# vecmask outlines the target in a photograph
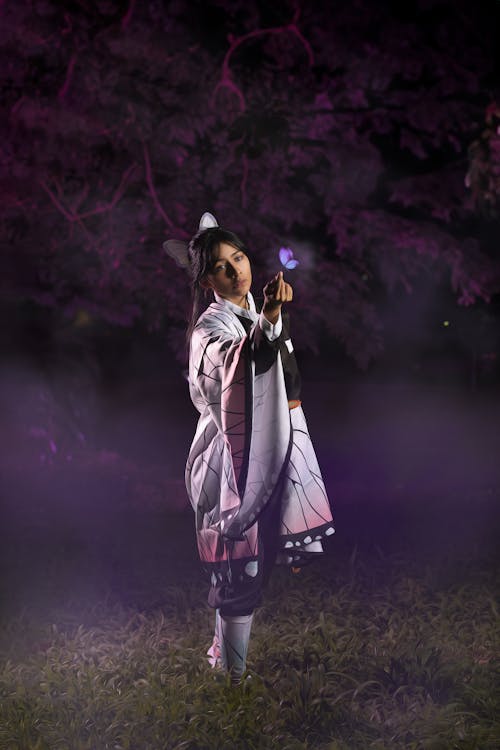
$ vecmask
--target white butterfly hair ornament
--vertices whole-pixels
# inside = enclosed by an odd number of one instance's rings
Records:
[[[163,243],[163,248],[168,255],[174,259],[178,266],[186,270],[189,268],[188,243],[182,240],[170,239]],[[219,226],[215,217],[209,212],[204,212],[199,223],[199,230],[203,230]]]
[[[209,212],[204,212],[200,220],[199,225],[199,229],[202,230],[219,226],[217,221],[214,215]]]

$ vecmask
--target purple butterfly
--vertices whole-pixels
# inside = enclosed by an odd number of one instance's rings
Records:
[[[279,258],[281,263],[286,269],[291,270],[295,269],[299,262],[298,260],[294,259],[293,255],[293,251],[289,248],[281,247],[279,251]]]

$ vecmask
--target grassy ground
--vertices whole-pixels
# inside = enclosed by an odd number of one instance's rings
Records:
[[[339,538],[322,562],[295,575],[277,568],[263,606],[256,615],[249,655],[250,681],[235,689],[212,673],[203,656],[211,640],[212,614],[205,603],[206,587],[195,560],[190,516],[179,514],[170,517],[154,515],[121,519],[121,526],[112,525],[105,541],[94,532],[86,544],[64,535],[18,528],[16,536],[4,548],[4,561],[9,563],[4,589],[7,604],[2,611],[0,682],[0,750],[207,750],[212,749],[348,750],[417,749],[436,750],[497,750],[500,745],[500,700],[498,582],[493,561],[476,554],[466,562],[459,556],[428,560],[408,550],[357,548]]]

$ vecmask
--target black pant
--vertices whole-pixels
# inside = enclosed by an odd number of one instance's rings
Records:
[[[258,554],[256,575],[250,576],[245,570],[249,560],[230,560],[228,567],[231,571],[231,582],[216,582],[210,589],[208,600],[209,605],[215,608],[219,608],[222,616],[234,616],[251,614],[257,606],[261,604],[263,590],[268,582],[275,563],[278,550],[281,501],[281,486],[276,488],[266,506],[258,517]]]

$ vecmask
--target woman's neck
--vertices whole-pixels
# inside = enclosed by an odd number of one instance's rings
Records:
[[[249,296],[245,295],[241,297],[230,297],[232,298],[226,297],[228,298],[224,297],[221,299],[226,299],[233,304],[243,309],[248,310],[249,308],[248,297]]]
[[[241,298],[231,299],[225,297],[221,297],[218,293],[214,292],[215,299],[220,302],[227,302],[246,311],[250,313],[255,312],[255,306],[251,292],[249,292]]]

